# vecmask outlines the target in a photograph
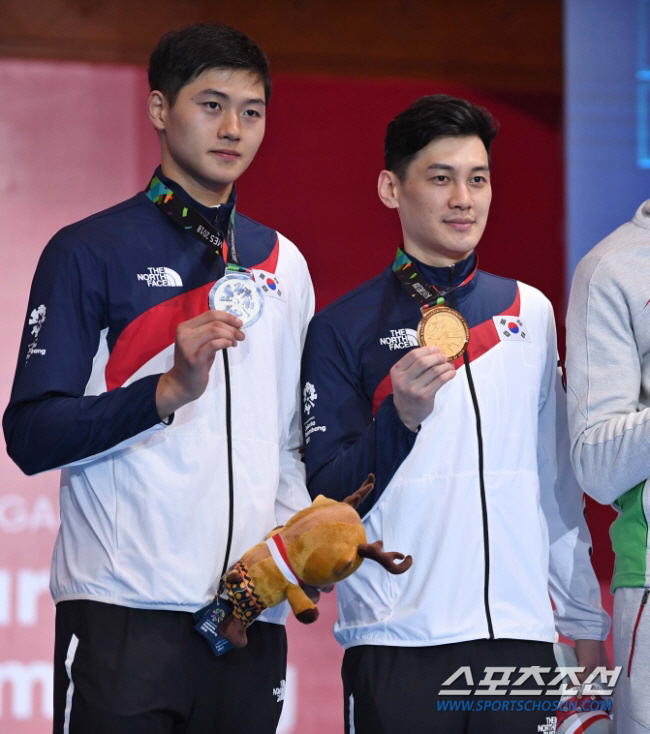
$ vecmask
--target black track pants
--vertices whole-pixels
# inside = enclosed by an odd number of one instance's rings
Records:
[[[514,683],[520,676],[519,667],[540,666],[550,668],[552,672],[543,676],[547,683],[552,680],[556,664],[552,643],[503,639],[484,640],[425,647],[398,647],[363,645],[350,648],[345,652],[342,670],[344,687],[345,731],[350,734],[535,734],[554,731],[553,724],[558,698],[535,695],[509,695],[487,696],[480,694],[456,696],[438,695],[442,684],[462,666],[470,666],[475,689],[483,678],[486,666],[516,667],[516,671],[509,680]],[[453,689],[466,689],[466,678],[461,677],[452,685]],[[540,688],[530,681],[517,690]]]
[[[234,732],[264,734],[275,732],[282,708],[287,650],[285,629],[280,625],[258,622],[248,629],[248,645],[241,649],[232,649],[217,659],[204,638],[195,631],[192,614],[184,612],[135,609],[90,601],[67,601],[57,604],[54,675],[54,734],[230,734]]]

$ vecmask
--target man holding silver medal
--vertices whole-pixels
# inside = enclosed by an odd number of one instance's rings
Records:
[[[285,607],[268,610],[248,632],[249,646],[217,657],[195,629],[194,614],[217,596],[222,575],[236,558],[309,502],[300,455],[299,356],[315,301],[305,259],[284,236],[239,214],[234,183],[249,166],[263,140],[270,85],[268,63],[260,48],[244,34],[222,24],[192,26],[165,34],[150,57],[148,112],[161,144],[161,164],[143,193],[58,232],[45,249],[34,277],[12,396],[3,421],[9,454],[28,475],[61,467],[61,527],[54,550],[51,587],[56,605],[54,731],[75,734],[274,732],[281,713],[286,670]]]
[[[339,617],[334,632],[345,651],[343,669],[346,731],[361,734],[433,731],[466,732],[540,731],[556,698],[537,697],[538,707],[478,706],[485,669],[496,666],[510,677],[507,692],[523,667],[555,668],[552,644],[557,630],[575,641],[579,662],[589,671],[605,661],[604,646],[610,620],[601,608],[599,587],[589,559],[590,540],[582,510],[582,495],[569,469],[568,450],[556,455],[556,444],[566,427],[564,396],[559,382],[554,318],[550,303],[537,289],[480,271],[475,249],[483,234],[491,202],[490,147],[498,128],[487,111],[461,99],[438,94],[420,99],[389,123],[385,141],[385,170],[380,173],[378,191],[381,201],[399,214],[404,240],[391,267],[317,314],[310,325],[303,355],[303,413],[308,486],[312,496],[320,493],[339,499],[371,471],[376,475],[376,490],[360,509],[369,543],[379,539],[413,556],[413,568],[401,577],[388,578],[364,564],[355,575],[337,585]],[[450,689],[468,689],[467,706],[444,705],[457,700]]]

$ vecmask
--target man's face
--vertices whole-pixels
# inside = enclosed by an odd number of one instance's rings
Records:
[[[196,188],[211,191],[230,191],[230,186],[247,168],[255,155],[264,136],[266,107],[264,86],[261,80],[249,72],[218,69],[210,69],[202,73],[193,81],[181,88],[172,107],[163,95],[157,109],[152,113],[151,101],[156,92],[150,98],[150,115],[161,135],[163,171],[193,193]]]
[[[412,254],[434,265],[450,265],[468,256],[478,243],[485,229],[491,198],[490,172],[487,152],[483,143],[478,136],[446,137],[437,139],[421,150],[410,164],[403,182],[393,175],[393,207],[398,209],[404,234],[405,245]]]

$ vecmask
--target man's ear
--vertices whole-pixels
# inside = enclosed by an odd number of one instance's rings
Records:
[[[157,131],[162,132],[165,128],[166,113],[169,106],[163,93],[157,90],[154,90],[150,92],[147,105],[149,120],[150,119]]]
[[[378,184],[378,195],[383,204],[389,208],[399,208],[399,202],[398,197],[400,182],[398,178],[392,171],[382,170],[379,175]]]

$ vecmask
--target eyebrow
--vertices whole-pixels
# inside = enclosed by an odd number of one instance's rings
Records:
[[[432,170],[455,171],[456,167],[448,164],[440,163],[436,163],[431,165],[427,168],[427,171]],[[480,171],[489,172],[489,166],[485,165],[476,166],[471,169],[471,172],[475,172]]]
[[[226,101],[230,101],[230,96],[225,93],[218,90],[208,88],[203,90],[199,92],[197,96],[204,95],[211,96],[215,96]],[[246,105],[253,104],[257,104],[266,105],[265,99],[259,98],[250,98],[245,100],[244,100],[243,104]]]

